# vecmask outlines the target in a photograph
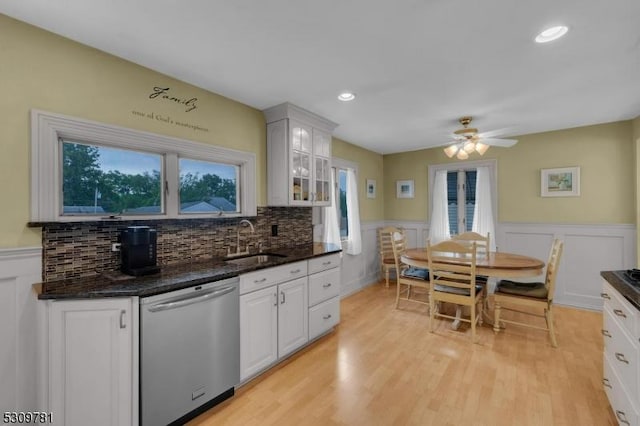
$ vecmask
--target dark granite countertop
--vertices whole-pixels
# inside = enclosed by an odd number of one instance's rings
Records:
[[[633,305],[640,311],[640,288],[637,283],[633,282],[625,275],[625,270],[620,271],[602,271],[601,276],[613,287],[619,292]]]
[[[341,248],[332,244],[315,243],[310,245],[266,251],[265,253],[285,255],[258,265],[242,266],[225,262],[223,258],[214,258],[204,261],[167,266],[163,266],[161,272],[152,275],[137,277],[128,276],[119,272],[107,272],[93,276],[44,282],[38,299],[78,299],[112,297],[150,296],[232,277],[251,271],[340,252]]]

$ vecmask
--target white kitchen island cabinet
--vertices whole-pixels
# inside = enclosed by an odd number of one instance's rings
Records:
[[[604,341],[603,378],[603,385],[614,413],[619,424],[636,426],[640,424],[640,349],[638,344],[640,337],[640,315],[638,310],[621,294],[606,281],[603,281],[602,296],[604,300],[603,319],[603,327],[602,332]]]
[[[264,110],[267,126],[267,142],[268,204],[274,206],[326,206],[330,204],[331,148],[331,135],[337,124],[291,104],[287,103]]]
[[[137,425],[137,382],[134,378],[134,373],[137,369],[133,354],[137,352],[137,321],[133,322],[135,305],[131,298],[106,298],[87,300],[59,300],[47,302],[48,334],[48,359],[45,377],[48,383],[46,392],[48,411],[52,413],[53,424],[70,426],[101,425]]]

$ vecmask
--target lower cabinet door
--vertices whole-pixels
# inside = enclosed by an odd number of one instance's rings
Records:
[[[340,322],[340,297],[337,296],[309,309],[309,338],[310,340],[315,338],[326,332]]]
[[[277,286],[274,286],[240,296],[240,374],[242,382],[261,371],[276,361],[278,356],[278,303]]]
[[[60,425],[131,425],[133,420],[132,401],[132,358],[132,299],[101,299],[95,300],[55,301],[50,303],[48,312],[49,320],[49,409],[53,414],[53,423]]]
[[[283,357],[302,346],[308,342],[308,314],[307,277],[304,277],[278,285],[278,356]]]
[[[637,426],[639,423],[639,416],[634,405],[631,401],[623,386],[620,378],[616,372],[614,361],[605,354],[603,362],[603,385],[608,398],[619,425],[624,425]],[[636,398],[635,394],[633,397]]]

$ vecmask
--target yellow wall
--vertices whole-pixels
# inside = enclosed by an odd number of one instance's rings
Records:
[[[257,157],[257,205],[266,205],[266,134],[264,118],[261,112],[242,104],[184,83],[126,61],[12,19],[0,14],[0,80],[3,84],[0,105],[0,198],[2,202],[0,217],[0,247],[40,246],[40,228],[32,229],[26,227],[29,217],[29,140],[30,109],[38,109],[231,148],[255,153]],[[184,106],[168,101],[149,99],[154,86],[170,87],[176,95],[186,98],[197,97],[197,109],[186,113]],[[169,117],[208,129],[208,132],[179,127],[173,124],[134,115],[133,110]]]
[[[498,221],[510,222],[567,223],[636,223],[636,213],[634,181],[635,170],[634,147],[632,140],[632,121],[625,121],[536,134],[517,136],[518,144],[510,148],[490,148],[483,158],[474,153],[470,159],[495,158],[498,163],[498,190],[499,202]],[[428,208],[427,193],[427,169],[429,164],[439,164],[456,161],[448,159],[440,148],[430,149],[384,156],[385,184],[385,219],[426,221]],[[540,168],[581,166],[581,197],[541,198],[540,193]],[[404,179],[415,179],[415,199],[396,199],[395,181]]]
[[[359,208],[361,221],[375,221],[384,220],[384,201],[383,184],[384,180],[383,159],[382,155],[354,145],[334,137],[332,143],[332,156],[353,162],[358,163],[358,178]],[[366,179],[374,179],[376,182],[376,198],[367,198],[366,189]]]

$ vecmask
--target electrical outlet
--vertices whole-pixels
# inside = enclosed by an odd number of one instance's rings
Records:
[[[111,247],[111,251],[113,252],[117,252],[120,251],[121,243],[112,243]]]

